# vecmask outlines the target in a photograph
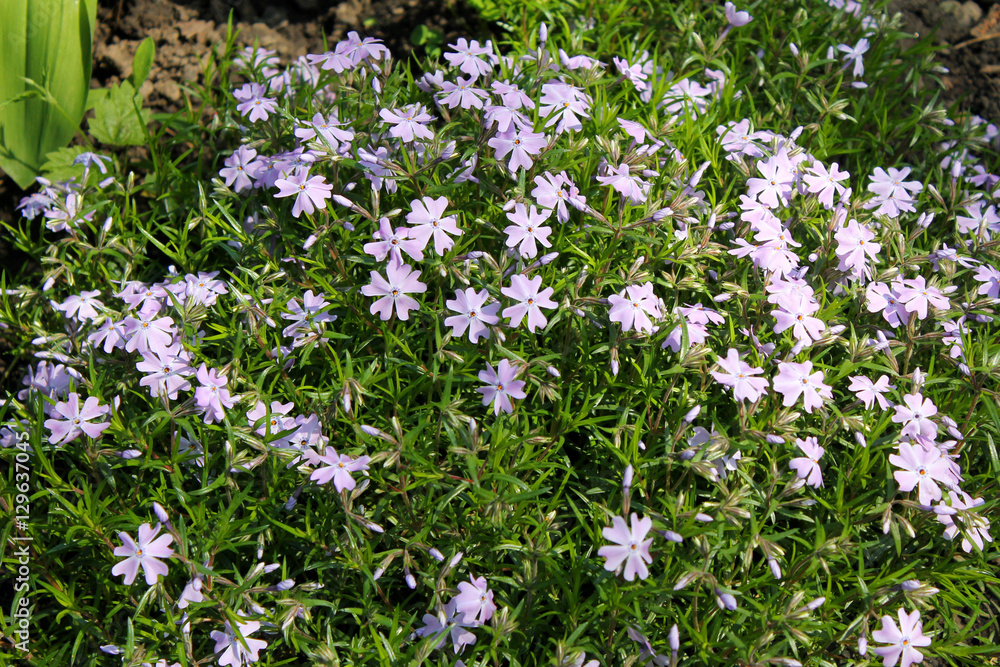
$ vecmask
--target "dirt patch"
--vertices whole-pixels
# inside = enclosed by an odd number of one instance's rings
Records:
[[[890,12],[901,12],[903,19],[903,30],[923,36],[931,34],[943,49],[938,55],[938,59],[950,72],[941,77],[945,87],[941,98],[948,104],[958,103],[958,108],[980,116],[991,122],[1000,121],[1000,2],[985,1],[927,0],[893,0],[889,6]]]

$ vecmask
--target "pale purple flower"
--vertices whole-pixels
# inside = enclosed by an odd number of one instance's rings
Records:
[[[636,205],[645,201],[651,185],[637,177],[630,175],[630,169],[628,164],[623,162],[617,168],[607,167],[608,176],[597,176],[597,180],[604,185],[609,185],[628,199],[631,204]]]
[[[483,577],[473,578],[470,573],[470,582],[460,582],[458,586],[459,594],[454,597],[455,609],[457,613],[465,614],[465,622],[469,623],[473,622],[482,623],[488,622],[496,609],[493,591],[489,590],[487,580]]]
[[[531,132],[530,130],[511,127],[505,132],[500,132],[486,143],[495,150],[495,159],[499,161],[509,154],[511,155],[508,165],[509,169],[512,173],[521,168],[526,170],[532,168],[533,162],[530,156],[539,154],[547,145],[547,140],[544,134]]]
[[[624,567],[624,578],[628,581],[633,581],[637,574],[640,579],[646,579],[649,575],[647,564],[652,562],[652,556],[648,553],[654,539],[646,537],[652,527],[652,521],[648,516],[641,519],[633,512],[630,517],[631,530],[623,517],[615,516],[612,520],[612,526],[603,528],[602,533],[604,538],[616,544],[600,547],[597,555],[606,559],[604,569],[617,573]]]
[[[736,27],[741,27],[747,24],[752,20],[752,16],[746,11],[739,11],[732,2],[728,1],[725,4],[725,13],[729,26]]]
[[[740,360],[738,351],[730,347],[725,358],[719,357],[718,362],[719,367],[726,372],[718,372],[714,371],[711,373],[717,382],[733,389],[733,396],[736,401],[747,400],[757,402],[768,388],[768,381],[763,378],[756,378],[751,376],[762,374],[764,369],[752,367],[747,363]]]
[[[931,399],[925,398],[919,393],[914,393],[903,396],[903,405],[896,405],[892,421],[903,424],[900,435],[904,437],[909,437],[920,435],[931,440],[935,439],[937,434],[937,425],[929,418],[937,414],[937,408]]]
[[[864,67],[863,56],[868,50],[870,45],[868,39],[863,37],[852,47],[846,44],[839,44],[837,49],[844,53],[843,59],[847,65],[853,65],[852,75],[856,78],[864,76]]]
[[[423,244],[421,248],[425,247],[428,241],[433,237],[436,253],[442,257],[454,244],[454,240],[448,235],[462,235],[463,231],[458,227],[456,216],[443,217],[449,203],[447,198],[443,196],[435,199],[426,196],[421,199],[411,201],[411,212],[406,215],[407,222],[411,225],[409,236]]]
[[[459,314],[445,319],[444,324],[453,328],[453,335],[460,338],[468,327],[470,342],[475,343],[481,338],[488,338],[490,334],[488,325],[496,325],[499,320],[497,313],[500,308],[500,304],[485,305],[489,297],[487,290],[483,289],[478,293],[471,287],[464,290],[456,290],[455,299],[446,301],[446,307]]]
[[[840,229],[833,235],[838,244],[835,252],[840,261],[839,270],[852,272],[853,276],[859,280],[862,276],[871,277],[871,270],[868,265],[869,258],[874,263],[878,262],[877,254],[882,246],[878,243],[874,242],[875,234],[865,226],[858,223],[857,220],[851,219],[846,226]]]
[[[100,295],[100,291],[96,290],[92,291],[85,291],[80,294],[68,297],[65,301],[60,304],[53,304],[54,308],[63,312],[66,317],[71,318],[78,321],[83,320],[95,320],[100,317],[100,313],[99,309],[104,308],[103,303],[93,298]]]
[[[33,390],[52,398],[60,396],[64,396],[68,393],[71,380],[78,383],[82,382],[82,377],[79,372],[62,364],[52,364],[44,360],[39,362],[35,368],[29,366],[27,374],[22,379],[22,383],[28,387],[18,392],[17,396],[19,400],[25,401]]]
[[[412,104],[399,109],[382,109],[379,114],[383,122],[392,126],[389,130],[389,134],[393,137],[401,139],[404,143],[411,143],[417,138],[430,140],[434,138],[433,132],[425,126],[435,118],[427,113],[423,105]]]
[[[390,319],[394,308],[399,319],[408,320],[410,310],[420,309],[419,301],[405,294],[426,292],[428,286],[418,280],[421,272],[412,270],[408,264],[397,265],[390,262],[386,270],[388,279],[384,278],[376,271],[370,271],[371,283],[361,288],[362,293],[367,296],[381,296],[371,306],[369,311],[373,314],[378,313],[383,321]]]
[[[565,224],[569,219],[568,203],[580,210],[584,210],[586,206],[586,197],[580,195],[579,190],[564,171],[556,175],[546,172],[533,178],[537,187],[532,190],[531,195],[541,207],[555,209],[558,221]]]
[[[972,551],[974,542],[981,552],[984,548],[985,542],[994,540],[989,531],[991,526],[990,521],[975,510],[984,505],[986,501],[982,498],[973,499],[970,495],[960,490],[949,490],[949,501],[942,500],[934,509],[937,520],[945,526],[944,536],[951,541],[959,534],[959,527],[955,521],[957,517],[962,525],[962,548],[967,554]]]
[[[215,654],[221,653],[219,660],[220,667],[243,667],[258,660],[259,651],[267,647],[267,641],[252,638],[249,636],[259,630],[261,624],[257,621],[237,622],[238,631],[242,639],[237,636],[228,619],[224,624],[225,631],[213,630],[209,635],[216,643],[214,649]]]
[[[175,329],[172,317],[157,317],[157,310],[140,310],[137,317],[127,317],[124,322],[124,326],[128,334],[128,339],[125,345],[125,350],[129,352],[139,351],[141,353],[152,352],[156,353],[164,351],[173,341]]]
[[[780,333],[790,328],[795,338],[803,344],[808,344],[821,338],[826,327],[822,320],[812,316],[821,307],[812,298],[802,293],[792,293],[786,292],[778,295],[776,300],[779,308],[771,312],[776,320],[774,327],[775,333]]]
[[[821,162],[816,161],[807,173],[803,174],[802,179],[807,186],[807,191],[817,195],[818,200],[828,211],[834,207],[834,196],[843,194],[846,187],[839,182],[850,177],[848,172],[840,170],[837,162],[832,163],[829,171]]]
[[[507,234],[506,247],[519,246],[519,251],[522,257],[535,258],[538,252],[536,242],[548,248],[553,245],[547,240],[553,229],[541,225],[550,217],[550,211],[544,209],[540,213],[533,204],[529,210],[522,202],[516,202],[513,212],[507,212],[506,217],[515,224],[506,227],[503,231]]]
[[[356,134],[349,128],[343,129],[339,127],[345,124],[340,122],[335,108],[328,118],[317,112],[310,123],[304,124],[295,130],[295,134],[302,142],[314,139],[318,136],[324,140],[332,150],[336,151],[340,150],[340,142],[351,142]]]
[[[653,323],[651,318],[661,318],[660,302],[653,292],[653,285],[649,281],[641,285],[629,285],[620,293],[609,297],[611,308],[609,314],[610,321],[621,323],[622,333],[634,329],[639,332],[651,334],[653,330]]]
[[[353,490],[356,486],[356,482],[350,473],[367,471],[370,459],[367,455],[355,458],[342,454],[338,454],[334,448],[326,447],[322,453],[313,457],[312,464],[319,466],[310,474],[310,479],[321,485],[333,481],[334,486],[338,493],[345,490]],[[319,467],[320,463],[327,464]]]
[[[813,365],[810,360],[802,363],[786,362],[778,363],[779,373],[773,380],[774,390],[783,395],[783,405],[787,407],[795,404],[799,397],[802,396],[805,410],[810,414],[814,408],[823,406],[823,399],[832,399],[832,388],[823,382],[824,376],[822,371],[812,372]]]
[[[168,566],[159,559],[170,558],[175,554],[170,545],[174,538],[168,534],[157,537],[161,527],[159,523],[154,530],[147,522],[139,526],[138,539],[134,541],[126,532],[119,532],[118,536],[124,545],[114,549],[113,555],[127,559],[118,563],[110,570],[113,576],[124,575],[124,585],[132,585],[141,566],[147,585],[153,586],[160,575],[167,576]]]
[[[494,414],[498,415],[501,409],[510,415],[514,411],[510,398],[521,399],[527,397],[523,390],[526,381],[516,380],[518,373],[517,367],[511,365],[507,359],[503,359],[499,363],[496,370],[487,361],[487,369],[479,372],[478,379],[488,384],[475,390],[483,395],[482,402],[484,406],[493,403]]]
[[[919,319],[926,319],[928,305],[946,312],[950,307],[950,302],[938,288],[927,285],[925,280],[921,275],[913,279],[906,279],[902,281],[903,287],[898,290],[898,298],[907,312],[916,312]]]
[[[265,97],[266,89],[263,85],[255,83],[248,83],[233,93],[235,97],[242,102],[236,106],[242,116],[249,116],[251,123],[260,120],[268,121],[269,113],[274,113],[277,107],[275,98]]]
[[[464,109],[482,109],[489,96],[487,92],[474,86],[475,78],[465,79],[459,76],[455,83],[448,81],[443,82],[440,102],[450,109],[460,106]]]
[[[445,53],[444,57],[452,67],[456,67],[473,78],[484,77],[493,71],[493,64],[496,60],[491,41],[487,41],[485,46],[480,46],[478,41],[474,40],[470,42],[463,37],[458,39],[457,43],[447,45],[457,53]]]
[[[540,118],[549,118],[544,127],[556,126],[555,131],[558,135],[567,129],[577,131],[582,130],[582,124],[577,116],[589,117],[590,99],[588,95],[580,89],[565,83],[553,80],[542,85],[541,92],[539,114]]]
[[[874,403],[877,402],[883,411],[891,407],[891,403],[885,398],[883,394],[890,389],[895,388],[895,386],[890,384],[890,378],[885,375],[880,376],[877,381],[873,383],[868,377],[858,375],[850,377],[851,385],[847,388],[851,391],[855,392],[858,399],[864,401],[867,410],[871,410]]]
[[[804,457],[794,458],[790,463],[790,468],[795,471],[798,478],[805,480],[807,485],[814,487],[823,487],[822,471],[818,462],[825,452],[824,448],[819,445],[816,437],[810,436],[804,439],[796,438],[796,444],[805,455]]]
[[[47,441],[52,445],[65,444],[79,437],[82,433],[92,438],[100,437],[103,431],[110,426],[109,422],[94,422],[111,411],[109,405],[101,406],[97,397],[89,396],[81,407],[78,394],[74,392],[69,394],[66,402],[57,402],[50,414],[54,416],[44,422],[44,426],[52,432]]]
[[[912,443],[900,442],[898,446],[899,454],[889,455],[888,459],[891,464],[902,469],[894,472],[894,477],[899,485],[900,491],[909,492],[917,487],[919,502],[923,505],[930,505],[932,501],[942,500],[942,492],[938,484],[939,482],[950,487],[958,483],[951,468],[951,461],[942,455],[940,449],[934,446],[925,446],[921,441]]]
[[[428,238],[418,239],[410,237],[411,229],[404,227],[397,227],[394,231],[388,218],[382,217],[379,221],[379,230],[372,235],[375,242],[364,244],[363,249],[365,253],[374,256],[377,261],[383,261],[387,255],[391,257],[392,262],[398,265],[403,264],[402,253],[404,252],[416,261],[422,261],[424,257],[423,250]]]
[[[204,596],[201,592],[203,584],[203,580],[201,576],[194,576],[186,585],[178,599],[177,603],[177,607],[181,609],[186,609],[192,603],[199,603],[204,601]]]
[[[172,400],[176,399],[179,391],[191,389],[191,384],[186,378],[194,374],[194,370],[190,365],[190,353],[183,349],[179,341],[158,351],[148,351],[142,352],[143,360],[136,364],[136,369],[148,374],[139,381],[139,385],[148,387],[151,396],[167,397]]]
[[[219,376],[217,369],[208,369],[205,363],[202,363],[196,373],[196,378],[202,384],[195,391],[194,397],[196,405],[205,411],[204,422],[210,424],[223,421],[226,409],[230,409],[236,404],[228,389],[227,376]]]
[[[900,667],[909,667],[914,664],[922,662],[924,656],[916,647],[925,647],[931,645],[931,639],[923,635],[919,611],[915,610],[908,615],[902,607],[898,610],[899,627],[889,615],[883,615],[881,629],[873,632],[872,637],[875,641],[889,645],[873,648],[874,653],[883,658],[883,667],[893,667],[899,661]]]
[[[792,186],[795,180],[795,174],[774,157],[758,161],[757,168],[763,178],[751,178],[747,180],[748,195],[773,208],[787,205],[792,193]]]
[[[505,80],[504,82],[494,81],[491,83],[491,87],[495,94],[500,97],[503,106],[512,110],[517,110],[522,108],[535,109],[535,104],[530,97],[515,84],[511,84]]]
[[[996,299],[1000,298],[1000,270],[991,266],[985,265],[978,268],[974,276],[975,280],[982,283],[979,287],[977,293],[992,299]]]
[[[310,177],[308,167],[298,167],[286,178],[279,178],[274,182],[280,191],[274,196],[280,198],[292,196],[296,196],[292,211],[293,216],[297,218],[304,212],[311,215],[318,208],[325,208],[325,200],[330,199],[332,192],[332,185],[325,182],[325,177],[319,175]]]
[[[258,169],[263,162],[256,159],[257,154],[256,150],[241,145],[224,163],[224,168],[220,170],[219,175],[224,179],[227,186],[234,186],[236,192],[251,189]]]
[[[965,206],[966,216],[956,216],[956,224],[959,232],[966,234],[975,234],[989,240],[993,234],[1000,233],[1000,217],[997,213],[995,205],[991,205],[984,210],[984,201],[976,201]]]
[[[455,601],[451,600],[445,605],[443,618],[430,614],[425,614],[422,619],[425,625],[415,631],[416,635],[422,637],[433,637],[439,640],[434,648],[442,648],[450,635],[455,655],[463,651],[465,646],[476,643],[476,636],[467,629],[479,625],[468,618],[466,614],[457,611]]]
[[[517,274],[511,277],[511,286],[501,288],[501,293],[517,301],[515,305],[505,308],[501,316],[510,319],[510,327],[517,327],[525,315],[527,315],[527,326],[530,332],[534,333],[535,328],[547,326],[547,320],[540,308],[555,308],[559,305],[550,298],[555,290],[551,287],[541,289],[542,283],[542,277],[537,275],[530,280],[523,275]]]

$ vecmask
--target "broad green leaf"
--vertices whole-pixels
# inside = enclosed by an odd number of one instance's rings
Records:
[[[75,157],[89,150],[84,146],[73,146],[60,148],[47,154],[45,160],[39,171],[52,181],[62,181],[75,177],[79,178],[85,172],[82,164],[74,164]]]
[[[95,117],[89,121],[90,134],[101,143],[121,146],[145,144],[145,126],[149,119],[149,111],[141,108],[142,100],[128,80],[112,87],[104,98],[95,104]]]
[[[92,58],[92,38],[96,16],[96,0],[3,0],[0,4],[0,19],[4,40],[0,70],[0,167],[23,188],[31,186],[47,153],[67,144],[78,130],[85,108],[90,81]]]
[[[139,46],[133,59],[131,79],[132,85],[138,90],[141,86],[148,76],[155,58],[155,44],[152,37],[147,37]]]

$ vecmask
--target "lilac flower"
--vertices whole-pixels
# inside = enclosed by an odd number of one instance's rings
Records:
[[[586,206],[586,197],[580,195],[579,190],[564,171],[556,175],[546,172],[533,178],[536,186],[531,193],[540,207],[555,209],[558,221],[565,224],[569,219],[568,203],[578,210],[584,210]]]
[[[624,79],[633,84],[638,91],[642,91],[647,89],[649,85],[646,81],[648,79],[648,75],[642,71],[642,64],[638,62],[630,65],[627,60],[616,57],[611,60]]]
[[[880,244],[874,242],[875,234],[865,226],[860,224],[852,218],[846,226],[840,229],[833,235],[838,244],[835,252],[840,261],[839,270],[852,272],[853,278],[871,277],[871,271],[867,263],[869,258],[876,264],[878,260],[876,256],[881,248]]]
[[[900,434],[903,438],[919,435],[932,440],[937,436],[937,425],[929,418],[938,413],[937,408],[931,399],[925,398],[919,393],[914,393],[903,396],[903,405],[896,405],[892,421],[904,424]]]
[[[492,63],[496,60],[491,41],[487,41],[485,46],[480,46],[477,40],[468,41],[464,38],[459,38],[457,43],[447,45],[457,53],[445,53],[444,57],[452,67],[456,67],[473,78],[484,77],[493,71]]]
[[[811,316],[821,308],[812,298],[800,293],[783,293],[777,295],[777,302],[780,307],[771,313],[777,319],[774,328],[775,333],[780,333],[790,328],[794,336],[800,343],[808,344],[821,338],[826,327],[822,320]]]
[[[959,232],[966,234],[975,234],[987,240],[991,238],[992,234],[1000,233],[1000,215],[997,214],[996,207],[991,205],[983,211],[984,201],[975,201],[965,206],[966,216],[956,216],[956,223]]]
[[[752,16],[746,11],[738,11],[733,3],[728,0],[725,4],[725,13],[729,26],[736,27],[741,27],[747,24],[752,20]]]
[[[550,299],[555,290],[551,286],[541,290],[542,280],[541,276],[535,276],[530,280],[522,275],[518,274],[511,277],[511,286],[501,288],[501,293],[515,300],[517,304],[504,309],[502,316],[510,319],[510,327],[517,327],[525,315],[527,315],[527,327],[532,334],[538,326],[544,328],[547,324],[547,320],[540,308],[555,308],[559,305]]]
[[[159,559],[171,558],[174,554],[173,549],[169,546],[174,538],[168,534],[157,537],[161,527],[159,523],[154,530],[148,522],[139,527],[137,542],[124,532],[119,532],[118,536],[124,545],[114,549],[113,555],[127,559],[118,563],[110,570],[113,576],[124,575],[124,585],[132,585],[141,566],[147,585],[153,586],[160,575],[166,576],[169,567]]]
[[[839,163],[833,162],[829,170],[821,163],[817,161],[809,170],[809,173],[803,174],[802,179],[807,186],[807,191],[817,195],[817,199],[828,211],[834,207],[834,196],[844,194],[846,187],[839,182],[850,177],[848,172],[839,170]]]
[[[758,401],[767,389],[768,383],[767,379],[751,377],[763,373],[763,369],[752,367],[747,363],[740,360],[738,350],[729,347],[726,358],[718,358],[718,364],[724,373],[715,371],[711,373],[717,382],[733,389],[733,396],[736,401],[748,400],[752,402]]]
[[[901,280],[896,279],[890,287],[880,282],[870,283],[866,289],[866,306],[869,312],[881,312],[885,320],[894,328],[898,327],[910,317],[904,306],[899,299],[899,292],[903,287]]]
[[[972,552],[973,542],[981,552],[986,541],[994,541],[989,532],[991,526],[990,521],[977,512],[976,508],[983,506],[986,501],[982,498],[972,499],[970,495],[960,490],[949,490],[949,501],[942,500],[934,509],[937,520],[945,526],[944,536],[952,541],[959,532],[959,527],[955,521],[956,516],[960,521],[962,525],[962,549],[967,553]]]
[[[233,93],[235,97],[242,102],[237,105],[237,110],[244,116],[249,115],[250,122],[256,122],[260,120],[268,121],[269,113],[275,112],[277,107],[275,98],[264,97],[266,90],[263,85],[255,83],[248,83]]]
[[[310,177],[308,167],[297,167],[293,174],[285,178],[279,178],[274,182],[280,191],[274,196],[281,198],[295,195],[296,199],[293,206],[292,213],[297,219],[303,211],[308,214],[312,215],[317,207],[324,208],[326,200],[331,198],[332,185],[325,183],[325,177],[319,175]]]
[[[183,349],[179,341],[155,351],[151,350],[142,352],[143,360],[136,364],[136,369],[148,374],[140,380],[139,385],[148,387],[151,396],[158,396],[176,400],[179,391],[191,389],[190,382],[185,378],[194,374],[194,370],[190,365],[190,353]]]
[[[379,113],[384,123],[392,125],[388,133],[393,137],[401,139],[405,143],[411,143],[417,138],[433,140],[433,132],[425,126],[435,118],[426,112],[424,105],[412,104],[399,109],[382,109]]]
[[[379,219],[379,230],[372,235],[376,242],[364,244],[363,249],[365,253],[374,256],[377,261],[383,261],[387,255],[391,257],[391,262],[399,265],[403,264],[402,253],[404,252],[416,261],[422,261],[424,257],[423,252],[427,239],[420,240],[410,237],[411,230],[405,227],[398,227],[393,231],[389,219],[384,217]]]
[[[470,573],[470,582],[462,582],[458,583],[459,594],[453,598],[456,612],[465,614],[465,622],[469,623],[473,622],[482,623],[488,622],[497,608],[493,600],[494,596],[493,591],[489,590],[485,577],[473,578]]]
[[[256,433],[262,436],[275,435],[282,431],[290,430],[295,428],[295,420],[287,415],[294,406],[293,403],[282,404],[276,401],[272,401],[269,408],[262,402],[258,401],[254,408],[248,411],[246,417],[251,427],[258,421],[267,417],[263,424],[256,428]]]
[[[798,478],[806,480],[806,484],[813,487],[823,487],[822,471],[818,462],[825,452],[824,448],[819,445],[816,437],[810,436],[804,439],[796,438],[796,443],[806,456],[792,459],[790,463],[790,468],[795,471]]]
[[[507,227],[503,230],[507,235],[506,246],[511,247],[519,245],[519,251],[522,257],[535,258],[538,252],[536,241],[547,248],[551,247],[548,237],[551,233],[551,228],[541,224],[550,217],[550,213],[547,209],[539,212],[533,204],[529,210],[522,202],[516,202],[513,212],[507,212],[506,217],[514,224]]]
[[[847,65],[853,64],[853,69],[852,74],[856,79],[864,75],[864,67],[863,56],[868,50],[870,45],[868,38],[861,38],[856,45],[852,47],[846,44],[839,44],[837,49],[845,54],[843,58]]]
[[[1000,298],[1000,270],[991,266],[984,265],[978,268],[974,276],[975,280],[982,283],[979,287],[977,293],[992,299],[996,299]]]
[[[938,288],[927,285],[925,280],[922,276],[918,276],[914,279],[907,279],[902,281],[903,288],[898,291],[898,297],[907,312],[916,312],[920,319],[926,319],[928,305],[943,311],[950,309],[950,302]]]
[[[487,383],[487,386],[478,388],[475,390],[483,395],[482,404],[486,406],[493,402],[494,414],[498,415],[501,409],[510,414],[514,411],[510,398],[521,399],[527,397],[523,390],[526,381],[516,380],[518,373],[517,367],[511,365],[507,359],[503,359],[499,363],[496,370],[487,362],[487,369],[479,372],[478,377],[480,381]]]
[[[456,290],[455,299],[446,301],[446,306],[451,310],[460,314],[445,319],[444,324],[453,328],[453,336],[461,337],[468,326],[470,342],[475,343],[481,338],[488,338],[490,334],[488,326],[497,324],[499,320],[497,314],[501,304],[484,305],[489,297],[487,290],[483,289],[477,294],[473,288],[467,288],[463,291]]]
[[[802,396],[805,410],[810,414],[815,407],[821,407],[824,399],[833,399],[831,387],[823,382],[824,376],[822,371],[812,372],[813,365],[810,360],[802,363],[786,362],[778,363],[779,373],[773,380],[773,386],[776,391],[783,395],[783,406],[792,406]]]
[[[311,122],[303,125],[295,130],[295,136],[304,142],[314,139],[318,136],[326,142],[332,150],[338,151],[340,147],[340,142],[351,142],[356,134],[350,128],[344,129],[340,128],[344,123],[340,122],[335,108],[332,113],[326,118],[318,112],[314,115]]]
[[[502,82],[496,81],[492,81],[491,87],[495,94],[500,97],[503,106],[512,110],[517,110],[522,108],[535,109],[535,104],[530,97],[515,84],[511,84],[507,81]]]
[[[257,154],[256,150],[241,145],[224,163],[225,167],[218,174],[225,179],[226,186],[235,186],[235,192],[251,189],[258,169],[263,162],[256,159]]]
[[[781,164],[775,157],[757,162],[757,168],[763,178],[751,178],[747,180],[748,195],[773,208],[787,205],[792,193],[792,185],[795,179],[794,173]]]
[[[199,272],[196,276],[191,274],[185,275],[185,294],[187,299],[191,299],[195,303],[210,306],[215,305],[218,295],[229,293],[225,282],[215,279],[219,272],[213,272]]]
[[[558,135],[567,130],[579,131],[583,128],[578,116],[589,117],[590,97],[580,89],[568,84],[558,81],[551,81],[542,85],[540,101],[539,116],[543,118],[549,118],[544,127],[556,126],[555,131]]]
[[[343,454],[338,454],[334,448],[326,447],[323,453],[313,457],[314,464],[324,463],[328,465],[318,467],[310,474],[310,479],[322,485],[332,481],[338,493],[345,490],[351,491],[356,487],[356,483],[350,473],[367,471],[370,457],[362,456],[356,459]]]
[[[62,304],[53,304],[54,308],[63,312],[66,317],[71,318],[78,321],[83,320],[97,320],[100,316],[100,311],[97,309],[104,308],[103,303],[93,298],[100,295],[100,291],[97,290],[93,291],[85,291],[78,295],[69,296]]]
[[[942,492],[938,485],[939,482],[951,487],[958,483],[951,469],[950,461],[942,455],[940,450],[932,444],[926,447],[922,442],[918,441],[914,443],[900,442],[898,448],[899,454],[893,454],[888,457],[889,462],[902,469],[894,472],[894,477],[899,485],[900,491],[908,492],[918,487],[918,500],[923,505],[930,505],[932,501],[942,500]]]
[[[736,123],[725,126],[717,126],[716,131],[720,138],[723,148],[728,154],[726,159],[731,159],[737,155],[745,155],[749,157],[762,157],[763,153],[756,142],[769,140],[768,134],[764,132],[751,132],[751,127],[749,119],[744,119]]]
[[[425,614],[422,619],[425,625],[414,632],[417,636],[438,638],[439,640],[435,647],[439,649],[443,647],[449,635],[452,641],[454,653],[457,654],[464,651],[464,647],[476,643],[476,636],[467,629],[479,625],[468,618],[466,614],[457,611],[455,601],[451,600],[445,605],[443,618],[430,614]]]
[[[52,432],[48,440],[52,445],[65,444],[79,437],[82,433],[92,438],[98,438],[110,425],[109,421],[96,423],[93,421],[111,412],[109,406],[99,406],[99,398],[91,396],[87,398],[82,407],[79,403],[79,395],[75,392],[69,394],[66,402],[57,402],[50,414],[55,415],[44,422],[44,426]]]
[[[609,185],[628,199],[631,204],[636,205],[645,201],[650,188],[650,184],[630,175],[630,169],[628,164],[623,162],[616,168],[607,167],[608,176],[597,176],[597,180],[604,185]]]
[[[474,78],[465,79],[458,77],[456,83],[445,81],[442,86],[442,96],[440,101],[450,109],[460,106],[464,109],[482,109],[489,96],[487,92],[473,86]]]
[[[421,248],[433,237],[436,253],[442,257],[454,244],[454,240],[448,235],[462,235],[463,231],[457,226],[457,220],[455,216],[442,217],[449,204],[448,199],[444,196],[434,199],[426,196],[419,200],[411,200],[412,211],[406,215],[407,222],[412,226],[409,232],[410,237],[424,244]]]
[[[621,323],[622,332],[626,332],[632,329],[649,334],[653,333],[653,324],[651,318],[661,318],[662,314],[660,310],[659,299],[654,295],[652,283],[647,282],[642,285],[629,285],[620,293],[609,297],[611,308],[609,314],[610,321]]]
[[[424,293],[427,289],[426,284],[418,281],[421,271],[413,271],[410,266],[405,264],[399,265],[391,263],[387,266],[387,280],[374,270],[370,272],[372,283],[361,288],[362,293],[367,296],[382,296],[371,305],[370,310],[372,314],[378,313],[383,321],[390,319],[394,308],[399,319],[406,321],[409,317],[409,311],[419,309],[421,304],[413,298],[405,295],[411,293]]]
[[[199,603],[204,601],[204,596],[201,592],[203,585],[203,578],[200,576],[196,576],[185,585],[177,602],[177,607],[181,609],[186,609],[192,603]]]
[[[876,647],[872,651],[883,658],[883,667],[893,667],[898,660],[901,667],[909,667],[914,664],[922,662],[924,655],[915,647],[925,647],[931,645],[931,639],[923,635],[919,611],[915,610],[908,615],[902,607],[898,611],[899,627],[889,615],[882,616],[882,629],[872,632],[872,639],[888,646]]]
[[[547,141],[545,135],[541,133],[535,133],[525,129],[510,128],[508,131],[499,133],[487,142],[489,146],[495,149],[495,159],[499,161],[509,154],[511,155],[508,166],[512,174],[521,168],[526,170],[532,168],[533,162],[530,156],[539,154],[547,145]]]
[[[236,635],[228,619],[224,627],[224,631],[213,630],[209,635],[216,642],[214,653],[220,653],[219,666],[243,667],[258,660],[258,652],[267,647],[267,641],[249,637],[260,628],[260,623],[256,621],[237,622],[238,631],[242,639]]]
[[[634,512],[630,515],[631,531],[623,517],[615,516],[612,520],[612,526],[603,528],[602,533],[604,538],[616,544],[601,547],[598,551],[598,556],[606,558],[605,569],[617,573],[624,567],[624,577],[626,581],[633,581],[637,574],[641,580],[649,576],[647,564],[652,562],[652,557],[649,552],[653,539],[645,539],[652,527],[652,521],[648,516],[641,519]]]
[[[877,195],[874,200],[865,205],[865,208],[877,208],[876,213],[895,218],[902,212],[915,210],[913,206],[913,197],[923,189],[923,184],[917,181],[904,182],[903,179],[909,175],[910,167],[904,167],[901,171],[891,167],[886,171],[880,168],[876,168],[867,189]]]
[[[52,364],[44,360],[39,362],[35,368],[29,366],[27,374],[22,378],[22,383],[28,388],[18,392],[17,396],[19,400],[23,401],[27,400],[30,393],[36,391],[50,398],[64,396],[68,393],[71,380],[80,383],[83,378],[79,372],[62,364]]]
[[[231,397],[228,387],[226,376],[219,376],[217,369],[207,369],[206,363],[202,363],[196,373],[196,378],[202,385],[195,390],[194,400],[197,406],[205,411],[204,422],[210,424],[223,421],[225,414],[225,410],[233,407],[236,401]]]
[[[126,317],[124,324],[129,336],[125,346],[126,351],[131,352],[137,351],[141,353],[162,351],[170,345],[174,338],[175,330],[172,318],[168,317],[156,318],[157,310],[149,309],[138,312],[138,317]]]
[[[871,410],[874,403],[877,401],[881,409],[886,410],[892,405],[883,395],[886,391],[896,387],[890,384],[890,378],[885,375],[880,376],[878,380],[874,383],[867,377],[858,375],[850,377],[851,385],[847,388],[851,391],[855,392],[858,399],[864,401],[866,410]]]

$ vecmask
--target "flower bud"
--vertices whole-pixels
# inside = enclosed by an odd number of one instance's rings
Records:
[[[668,634],[668,643],[671,650],[675,651],[679,650],[679,630],[676,622],[671,628]]]
[[[768,565],[774,578],[780,580],[782,579],[782,572],[780,566],[776,560],[772,558],[768,560]]]
[[[631,487],[633,479],[633,467],[630,463],[626,468],[624,472],[622,485],[623,487],[623,492],[627,493]]]

